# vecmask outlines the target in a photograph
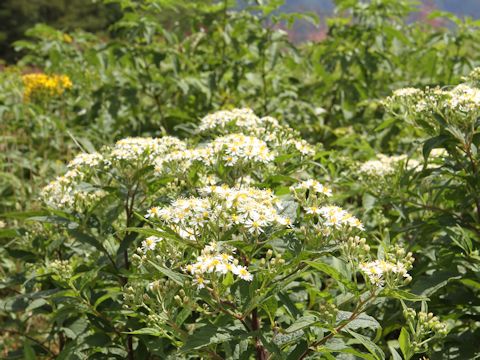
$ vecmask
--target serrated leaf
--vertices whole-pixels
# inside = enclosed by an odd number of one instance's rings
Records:
[[[284,331],[287,333],[292,333],[294,332],[311,326],[318,322],[319,320],[316,316],[310,315],[306,315],[308,316],[303,316],[299,318],[289,327]]]
[[[200,327],[191,335],[186,339],[184,346],[180,349],[183,353],[202,348],[209,345],[227,342],[235,339],[236,341],[248,338],[255,335],[255,331],[250,333],[246,332],[242,325],[235,325],[221,328],[207,323],[205,326]]]
[[[377,360],[385,360],[385,355],[381,348],[372,341],[372,340],[365,336],[349,330],[349,334],[359,341]]]
[[[396,289],[385,289],[382,294],[383,296],[390,297],[402,300],[413,301],[413,302],[420,301],[429,301],[429,300],[426,296],[418,295],[409,292],[404,290]]]
[[[356,318],[348,323],[342,330],[355,330],[361,328],[369,328],[375,330],[381,328],[381,326],[376,319],[372,317],[365,313],[360,313]],[[336,320],[338,324],[349,319],[353,313],[346,311],[338,311]]]
[[[326,274],[332,278],[343,284],[346,288],[353,292],[356,292],[357,290],[353,283],[350,281],[345,277],[336,269],[329,265],[325,263],[317,261],[305,261],[308,265]]]

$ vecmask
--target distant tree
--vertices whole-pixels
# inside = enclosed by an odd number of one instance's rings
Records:
[[[106,5],[102,1],[88,0],[0,0],[0,58],[10,62],[16,60],[16,55],[13,50],[12,43],[24,37],[25,31],[37,23],[45,23],[49,25],[63,30],[82,29],[93,32],[103,32],[119,15],[118,8],[114,5]]]

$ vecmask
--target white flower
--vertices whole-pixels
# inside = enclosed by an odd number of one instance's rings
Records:
[[[81,153],[76,156],[67,166],[69,168],[77,168],[83,166],[94,167],[100,164],[103,159],[102,155],[98,153],[90,153],[92,154],[85,153]]]
[[[262,230],[262,225],[265,225],[261,222],[262,221],[249,219],[245,222],[245,226],[250,233],[257,235],[264,232],[263,228]]]
[[[145,253],[150,250],[151,251],[155,249],[157,243],[161,241],[162,239],[158,237],[154,236],[151,236],[142,241],[142,249],[144,252]]]
[[[359,219],[354,216],[343,209],[337,206],[324,206],[319,209],[318,212],[324,221],[324,225],[328,227],[334,227],[338,229],[344,227],[356,228],[360,230],[364,230],[363,224],[361,223]]]
[[[152,218],[159,217],[160,209],[157,207],[152,207],[151,209],[147,210],[147,215],[146,213],[145,218]]]
[[[305,207],[305,210],[307,214],[310,214],[317,215],[321,213],[319,208],[315,206],[311,206],[313,207]]]
[[[145,159],[151,161],[160,156],[176,150],[183,150],[186,148],[186,144],[177,138],[167,136],[162,138],[138,137],[130,137],[117,141],[110,153],[111,160],[116,161],[136,161]]]
[[[301,182],[298,184],[289,188],[293,191],[298,190],[309,190],[314,192],[317,194],[322,194],[328,197],[332,196],[332,190],[328,187],[313,179],[309,179]]]
[[[236,266],[234,269],[234,274],[236,275],[243,280],[248,281],[252,281],[253,279],[253,275],[243,266]]]
[[[248,271],[246,267],[238,265],[238,261],[229,253],[223,251],[222,246],[218,243],[213,242],[203,248],[200,256],[198,256],[195,263],[186,265],[182,270],[196,276],[197,280],[195,283],[199,284],[199,288],[205,284],[207,280],[202,275],[209,274],[226,275],[227,273],[231,273],[246,281],[250,281],[254,278]],[[235,249],[230,249],[231,254],[235,252]]]
[[[385,282],[385,278],[390,274],[400,275],[400,277],[411,281],[411,277],[408,273],[405,264],[399,261],[393,263],[389,261],[383,260],[377,260],[359,264],[360,269],[367,277],[371,284],[379,287],[384,286]]]
[[[233,273],[235,269],[235,265],[234,265],[230,262],[220,262],[216,269],[217,271],[218,272],[224,275],[228,273],[229,272]]]
[[[202,276],[201,275],[197,275],[193,281],[193,284],[198,286],[196,287],[199,289],[205,288],[205,285],[209,283],[210,283],[210,281],[206,279]]]
[[[402,162],[406,164],[406,169],[413,169],[419,166],[420,162],[414,159],[407,159],[407,155],[403,155],[387,156],[382,154],[378,154],[376,159],[367,161],[360,166],[359,172],[364,175],[378,177],[383,177],[388,176],[394,174],[396,170]]]

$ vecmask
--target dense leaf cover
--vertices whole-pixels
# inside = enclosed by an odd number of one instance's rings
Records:
[[[431,18],[449,20],[449,27],[406,21],[416,8],[411,1],[375,0],[367,2],[336,0],[336,17],[328,20],[328,38],[318,43],[293,44],[282,28],[300,18],[316,22],[309,14],[280,14],[281,1],[258,1],[240,9],[231,1],[107,0],[121,12],[105,37],[85,32],[65,32],[40,24],[27,31],[29,39],[14,44],[24,57],[0,73],[0,244],[0,350],[3,358],[118,359],[470,359],[480,355],[476,341],[480,336],[480,193],[479,170],[480,71],[476,62],[480,37],[478,23],[441,12]]]

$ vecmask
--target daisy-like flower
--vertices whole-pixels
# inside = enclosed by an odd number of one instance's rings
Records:
[[[152,207],[152,208],[148,210],[146,216],[145,214],[145,218],[154,218],[159,217],[160,212],[160,208],[158,207]]]
[[[234,274],[236,275],[243,280],[248,281],[252,281],[253,279],[253,275],[243,266],[236,266],[234,269]]]
[[[225,261],[227,262],[220,262],[217,266],[216,271],[224,275],[228,273],[229,272],[234,273],[235,269],[235,265],[231,262],[229,261]]]
[[[147,251],[151,251],[155,249],[158,242],[160,242],[162,239],[158,237],[154,236],[151,236],[142,241],[142,250],[143,250],[145,254]]]
[[[253,234],[258,235],[264,232],[263,228],[262,230],[262,225],[260,221],[256,220],[248,220],[245,222],[245,226],[249,232]]]
[[[193,284],[197,286],[198,289],[202,289],[205,288],[206,284],[210,283],[210,281],[206,279],[202,276],[201,275],[197,275],[193,281]]]
[[[307,214],[317,215],[321,213],[319,208],[315,206],[311,206],[313,207],[305,207],[305,210]]]

